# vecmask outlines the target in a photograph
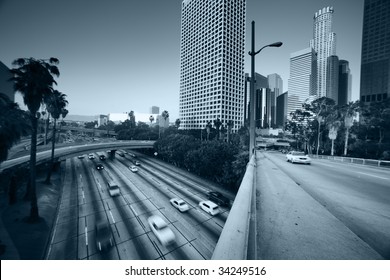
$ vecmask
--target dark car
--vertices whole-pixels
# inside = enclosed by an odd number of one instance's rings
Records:
[[[105,155],[101,155],[99,156],[100,160],[105,160],[106,159]]]
[[[95,166],[97,170],[101,170],[105,168],[104,167],[103,165],[99,163],[100,164],[96,164]]]
[[[112,247],[113,245],[113,239],[111,229],[109,224],[107,220],[99,219],[96,223],[95,227],[96,241],[96,245],[98,250],[101,251],[105,251]]]
[[[207,193],[208,199],[215,202],[216,203],[221,206],[229,206],[230,204],[230,200],[226,197],[221,194],[221,193],[214,191]]]

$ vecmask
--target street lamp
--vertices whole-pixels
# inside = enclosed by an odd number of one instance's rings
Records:
[[[251,69],[250,92],[250,110],[249,114],[250,122],[250,129],[249,134],[250,138],[249,149],[249,160],[254,153],[255,139],[255,118],[256,120],[255,111],[255,91],[254,87],[255,81],[255,55],[256,55],[261,52],[264,48],[269,47],[278,47],[282,46],[283,42],[277,42],[267,45],[263,46],[262,48],[255,52],[255,23],[256,22],[252,21],[251,51],[248,53],[251,57]]]

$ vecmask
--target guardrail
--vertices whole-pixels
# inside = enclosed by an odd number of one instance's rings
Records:
[[[356,164],[357,164],[380,167],[390,168],[390,161],[380,160],[366,159],[360,158],[342,157],[338,156],[314,155],[309,155],[313,158],[326,159],[344,162]]]
[[[253,254],[253,249],[256,251],[256,244],[252,244],[256,240],[255,235],[250,235],[254,224],[251,222],[257,219],[252,215],[256,213],[253,208],[253,200],[257,199],[254,194],[255,190],[255,177],[256,167],[255,154],[249,162],[244,176],[230,212],[212,256],[211,260],[235,260],[256,259],[249,254]],[[248,248],[249,243],[253,248]]]

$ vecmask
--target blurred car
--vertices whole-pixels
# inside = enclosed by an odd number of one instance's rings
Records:
[[[108,221],[103,219],[100,219],[96,221],[95,227],[96,241],[96,245],[99,251],[105,251],[112,247],[114,243],[113,242],[113,238],[110,225],[109,225]]]
[[[210,191],[212,192],[208,192],[207,195],[208,199],[216,203],[221,206],[229,206],[230,204],[230,200],[226,197],[221,194],[221,193],[214,191]]]
[[[78,159],[82,159],[86,156],[84,155],[80,155],[79,154]]]
[[[88,157],[90,159],[95,159],[95,156],[93,154],[89,154]]]
[[[138,168],[135,166],[133,165],[128,168],[133,172],[138,172]]]
[[[152,231],[155,235],[161,244],[165,246],[169,245],[175,242],[176,237],[172,230],[168,227],[167,223],[159,216],[155,215],[149,217],[148,220],[149,225]]]
[[[107,183],[108,187],[108,189],[110,196],[115,196],[120,195],[120,191],[119,187],[117,183],[113,181]]]
[[[142,164],[140,162],[136,160],[135,163],[136,166],[140,166]]]
[[[95,168],[98,170],[103,170],[104,168],[105,167],[101,164],[99,163],[95,165]]]
[[[119,151],[116,152],[119,156],[124,157],[124,153]]]
[[[311,158],[303,152],[296,151],[292,151],[286,154],[286,158],[287,162],[296,163],[311,164]]]
[[[106,159],[105,155],[101,155],[99,156],[100,160],[105,160]]]
[[[199,204],[200,208],[206,212],[212,215],[213,216],[219,214],[220,212],[219,206],[213,202],[209,200],[205,201],[201,201]]]
[[[170,201],[171,204],[181,212],[184,212],[189,210],[189,206],[184,200],[177,198],[172,198]]]

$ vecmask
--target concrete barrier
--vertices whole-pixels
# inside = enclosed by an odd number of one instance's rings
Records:
[[[254,183],[256,168],[255,154],[249,162],[244,176],[227,220],[225,224],[211,259],[214,260],[243,260],[248,259],[248,245],[250,229],[252,217],[252,200],[257,198],[253,196],[254,190]]]

